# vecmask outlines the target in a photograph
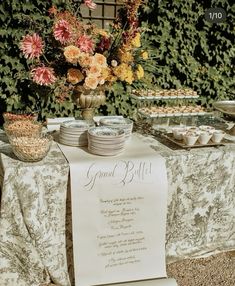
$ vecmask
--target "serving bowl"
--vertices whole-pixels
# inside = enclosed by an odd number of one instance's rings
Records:
[[[228,100],[226,101],[218,101],[213,103],[214,108],[219,111],[223,113],[224,115],[233,120],[235,120],[235,101],[233,100]]]
[[[22,111],[18,111],[20,112],[4,112],[3,115],[4,122],[6,123],[14,121],[26,120],[37,121],[38,117],[38,113],[36,112],[31,113]]]
[[[13,121],[6,123],[3,124],[3,127],[6,134],[8,138],[12,136],[40,136],[40,135],[42,132],[42,128],[43,126],[39,122],[27,120],[22,120],[24,121],[18,120],[20,121]]]
[[[29,162],[36,162],[42,160],[47,154],[50,149],[53,139],[53,137],[49,135],[45,134],[43,135],[38,136],[40,137],[26,136],[11,136],[9,140],[11,146],[14,154],[22,161]]]

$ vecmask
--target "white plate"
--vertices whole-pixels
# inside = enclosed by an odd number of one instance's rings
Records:
[[[131,126],[133,125],[133,121],[129,119],[125,118],[103,118],[100,120],[100,124],[103,125],[114,126],[112,125],[117,126],[124,126],[128,125],[127,126],[131,125]]]
[[[90,146],[88,146],[88,150],[93,154],[104,156],[114,156],[120,154],[124,151],[124,148],[116,150],[102,150],[94,148]]]
[[[73,146],[79,147],[77,146],[86,146],[88,145],[88,141],[80,141],[80,140],[72,142],[70,141],[64,140],[60,138],[59,140],[59,144],[60,143],[64,145]]]
[[[78,130],[81,129],[79,130],[87,129],[94,125],[92,122],[92,124],[84,120],[73,120],[71,121],[67,121],[62,123],[61,126],[62,130],[63,128],[67,128],[71,129],[73,128],[77,130],[78,128]]]
[[[99,126],[101,127],[93,127],[88,130],[88,134],[95,137],[102,138],[110,138],[112,139],[120,137],[124,137],[125,135],[125,133],[123,129],[116,128],[104,126]]]
[[[101,119],[106,118],[123,118],[123,116],[119,115],[114,116],[116,115],[113,115],[109,116],[95,116],[94,115],[93,120],[98,126],[99,124]]]

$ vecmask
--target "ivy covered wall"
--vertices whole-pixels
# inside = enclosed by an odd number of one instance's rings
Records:
[[[176,88],[182,86],[187,86],[192,88],[198,92],[201,97],[201,104],[211,105],[214,100],[222,99],[235,98],[235,4],[233,0],[184,1],[169,1],[167,0],[157,1],[151,0],[149,3],[150,8],[146,9],[142,19],[148,21],[152,28],[151,39],[155,47],[156,57],[156,69],[157,75],[154,82],[163,88]],[[220,23],[212,23],[205,20],[205,10],[213,7],[218,7],[223,8],[226,12],[227,16],[225,21]]]
[[[156,85],[163,88],[177,88],[183,86],[191,87],[201,95],[201,104],[210,105],[214,100],[221,99],[233,98],[235,93],[235,42],[235,5],[233,0],[184,1],[154,0],[149,0],[147,5],[142,9],[141,20],[149,33],[143,37],[143,42],[152,56],[150,63],[151,76],[146,79],[146,85],[150,85],[150,80]],[[79,115],[79,110],[74,109],[73,103],[69,101],[62,103],[55,102],[45,87],[40,94],[36,94],[27,77],[27,65],[19,50],[19,41],[28,30],[35,28],[35,23],[42,34],[48,34],[51,21],[47,12],[52,4],[62,8],[72,9],[78,0],[55,0],[49,1],[37,0],[33,1],[27,0],[18,1],[12,0],[5,0],[0,3],[0,34],[1,38],[0,47],[1,72],[0,81],[0,112],[25,108],[29,110],[41,109],[41,117],[52,116],[62,116]],[[102,108],[101,112],[114,114],[118,113],[127,116],[132,116],[136,104],[128,96],[131,87],[120,85],[115,86],[114,92],[111,92],[108,98],[107,106]],[[223,7],[227,14],[226,22],[210,24],[204,17],[205,10],[211,7]]]

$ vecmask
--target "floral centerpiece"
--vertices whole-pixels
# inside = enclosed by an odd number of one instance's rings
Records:
[[[57,100],[65,100],[66,97],[71,96],[75,97],[77,103],[83,108],[92,108],[104,103],[104,99],[103,92],[111,86],[114,82],[121,81],[130,84],[144,77],[144,70],[141,63],[148,58],[148,53],[141,48],[141,30],[138,19],[138,10],[141,4],[141,0],[123,0],[123,6],[119,11],[117,18],[107,30],[98,27],[92,23],[86,22],[80,17],[68,11],[58,11],[56,7],[50,8],[48,12],[53,19],[52,32],[50,37],[43,39],[40,34],[35,32],[25,35],[20,43],[20,48],[25,57],[28,61],[30,70],[30,77],[34,83],[52,88]],[[96,4],[91,0],[84,0],[84,4],[90,9],[96,9]]]

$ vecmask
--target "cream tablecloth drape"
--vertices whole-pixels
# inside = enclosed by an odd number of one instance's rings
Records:
[[[65,286],[71,285],[68,279],[67,263],[70,271],[70,276],[73,276],[72,255],[71,221],[70,204],[68,198],[67,211],[66,215],[66,195],[69,166],[55,142],[48,155],[43,161],[36,163],[24,163],[14,159],[8,144],[1,141],[0,147],[1,153],[1,166],[0,175],[2,189],[0,227],[0,286],[38,286],[51,280],[58,285]],[[235,145],[231,145],[217,148],[203,148],[186,151],[173,151],[152,138],[140,136],[143,141],[165,157],[166,161],[168,180],[168,205],[166,239],[166,256],[168,262],[189,257],[204,255],[210,252],[229,250],[235,250]],[[65,244],[65,214],[67,219],[66,229],[69,238]],[[68,261],[66,264],[66,247]]]

